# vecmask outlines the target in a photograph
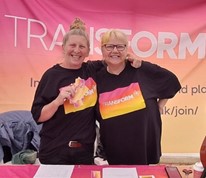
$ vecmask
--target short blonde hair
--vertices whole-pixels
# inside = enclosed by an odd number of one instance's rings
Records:
[[[123,43],[124,41],[127,46],[128,44],[128,40],[126,34],[121,31],[117,29],[112,29],[108,31],[103,34],[101,38],[101,46],[105,45],[106,44],[107,44],[111,37],[114,37],[123,41]]]

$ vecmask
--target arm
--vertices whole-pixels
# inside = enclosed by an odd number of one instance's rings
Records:
[[[166,104],[168,100],[169,99],[159,99],[158,102],[159,110],[161,114],[163,110],[163,108]]]
[[[141,67],[142,61],[142,60],[137,59],[137,58],[134,54],[130,53],[128,53],[126,59],[126,60],[130,61],[132,67],[133,66],[134,68],[138,68]]]
[[[59,107],[59,106],[63,104],[66,99],[69,99],[73,97],[75,93],[75,89],[73,85],[68,85],[70,86],[67,86],[61,89],[59,94],[53,101],[46,105],[42,108],[40,116],[38,120],[38,122],[44,122],[50,119],[55,113]]]
[[[42,108],[40,116],[38,120],[38,122],[44,122],[48,120],[54,115],[58,108],[61,104],[61,102],[59,102],[57,98],[50,103],[46,105]]]

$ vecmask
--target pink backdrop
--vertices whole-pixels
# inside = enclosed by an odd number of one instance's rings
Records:
[[[99,46],[100,35],[109,28],[115,28],[122,29],[129,37],[131,49],[139,58],[158,64],[174,72],[180,80],[183,87],[174,99],[170,100],[164,109],[163,116],[163,136],[162,140],[163,152],[190,153],[197,153],[206,134],[206,81],[205,77],[206,63],[206,0],[183,0],[179,1],[163,0],[147,0],[143,1],[137,0],[129,0],[125,1],[109,0],[100,1],[92,0],[79,1],[73,0],[68,1],[64,0],[0,0],[0,79],[1,83],[0,88],[0,112],[21,109],[30,109],[36,87],[41,76],[47,68],[61,61],[61,42],[64,34],[75,17],[80,17],[87,25],[87,29],[90,36],[91,46],[91,51],[88,60],[101,59],[101,55]]]

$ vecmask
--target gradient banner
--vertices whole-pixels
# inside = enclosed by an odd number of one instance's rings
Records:
[[[85,1],[65,0],[0,0],[0,79],[1,83],[0,88],[0,112],[22,109],[30,110],[36,88],[43,73],[46,69],[57,63],[61,62],[62,58],[62,38],[74,18],[78,17],[85,21],[90,38],[91,46],[90,54],[87,60],[92,60],[101,59],[100,44],[100,37],[102,33],[111,28],[117,28],[123,30],[128,36],[130,44],[130,50],[136,54],[141,59],[155,63],[172,71],[177,75],[182,85],[181,91],[172,99],[167,104],[162,113],[163,127],[163,131],[162,144],[164,153],[198,153],[202,142],[206,134],[206,81],[205,77],[206,63],[206,4],[205,0],[184,0],[179,2],[173,1],[131,0],[125,1],[109,0],[101,1],[89,0]]]

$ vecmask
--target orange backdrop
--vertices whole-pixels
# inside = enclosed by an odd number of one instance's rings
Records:
[[[206,4],[205,0],[183,0],[179,2],[166,0],[148,0],[142,1],[138,0],[116,1],[105,0],[101,2],[93,0],[82,1],[69,0],[42,0],[0,0],[0,79],[1,83],[0,88],[0,112],[21,109],[30,110],[31,105],[36,88],[39,80],[45,70],[55,64],[61,61],[62,57],[61,50],[62,38],[71,23],[75,17],[80,17],[86,22],[91,44],[91,51],[88,60],[101,59],[100,46],[99,40],[102,33],[109,28],[115,28],[122,29],[129,37],[131,50],[140,58],[160,65],[174,72],[178,77],[182,84],[182,88],[175,98],[169,101],[162,114],[163,126],[163,131],[162,144],[164,153],[195,153],[199,152],[200,146],[206,134],[206,81],[205,77],[206,63]]]

